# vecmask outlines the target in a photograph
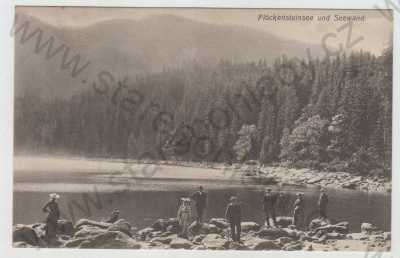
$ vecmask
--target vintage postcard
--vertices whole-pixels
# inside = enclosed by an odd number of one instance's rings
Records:
[[[11,31],[14,44],[14,123],[12,239],[14,248],[158,249],[166,252],[170,249],[202,250],[293,251],[391,251],[392,167],[393,10],[384,9],[297,9],[84,7],[16,6],[14,25]]]

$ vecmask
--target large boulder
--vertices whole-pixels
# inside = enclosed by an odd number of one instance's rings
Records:
[[[229,242],[220,235],[216,234],[209,234],[205,236],[206,237],[202,240],[202,244],[208,249],[219,250],[227,249],[225,248],[228,247]]]
[[[329,220],[325,219],[315,218],[317,219],[313,219],[310,223],[309,226],[309,230],[311,230],[311,231],[316,229],[317,228],[329,225],[331,224]]]
[[[285,228],[292,224],[293,220],[293,218],[291,217],[280,216],[276,218],[276,222],[277,226],[283,227]]]
[[[23,242],[29,245],[34,246],[40,246],[41,242],[35,230],[31,227],[24,225],[20,224],[16,224],[18,225],[13,226],[13,232],[12,236],[13,238],[13,242]]]
[[[130,223],[123,219],[120,219],[108,227],[107,231],[119,231],[124,233],[128,235],[128,236],[132,236],[131,228],[132,230],[132,228]]]
[[[151,227],[156,231],[163,231],[163,232],[168,230],[171,231],[177,231],[179,227],[179,223],[177,219],[178,218],[171,218],[167,219],[159,219],[154,222]]]
[[[221,218],[212,218],[211,220],[210,218],[209,224],[212,224],[216,226],[221,229],[224,229],[229,227],[229,224],[225,219]]]
[[[258,231],[256,233],[257,236],[272,239],[274,239],[282,237],[290,237],[289,233],[285,230],[280,228],[267,227],[263,227]]]
[[[260,229],[260,225],[254,222],[241,222],[241,228],[242,232],[257,231]]]
[[[100,234],[104,234],[107,230],[105,229],[99,228],[95,226],[87,225],[81,225],[83,226],[79,227],[79,230],[75,232],[73,237],[74,239],[79,238],[89,238]]]
[[[150,227],[146,227],[148,228],[145,228],[141,230],[138,231],[137,234],[142,240],[145,240],[147,236],[149,236],[152,232],[156,231],[152,228]]]
[[[30,248],[35,247],[25,242],[13,242],[13,247],[16,248]]]
[[[301,250],[303,249],[303,244],[300,242],[293,242],[295,243],[291,242],[293,243],[289,243],[283,246],[282,250],[288,251],[292,251]]]
[[[106,231],[106,232],[86,239],[85,241],[82,241],[78,247],[81,248],[118,248],[137,249],[141,248],[141,245],[133,239],[124,233],[117,231]]]
[[[188,240],[183,238],[177,237],[176,237],[172,239],[170,243],[170,247],[174,249],[190,249],[192,245],[192,243]]]
[[[314,228],[314,232],[318,232],[329,233],[335,232],[343,234],[348,234],[349,232],[349,223],[347,222],[341,222],[334,225],[327,225],[319,227],[315,229]]]
[[[74,233],[74,227],[72,222],[68,220],[60,219],[62,220],[58,220],[57,227],[57,229],[60,234],[72,236]]]
[[[87,226],[87,225],[96,227],[104,229],[107,229],[111,224],[112,223],[100,222],[96,221],[87,219],[79,219],[75,224],[75,229],[78,229],[83,226]]]
[[[216,226],[216,225],[204,223],[199,223],[196,221],[195,221],[189,226],[189,230],[193,235],[204,234],[208,234],[217,233],[221,232],[221,229]]]
[[[243,241],[244,243],[249,249],[254,250],[279,250],[280,248],[274,241],[260,238],[255,236],[249,235],[243,237]]]

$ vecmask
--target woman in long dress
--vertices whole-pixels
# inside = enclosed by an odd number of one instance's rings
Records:
[[[60,197],[57,193],[53,193],[48,196],[50,196],[50,200],[43,206],[43,211],[48,213],[46,220],[45,241],[49,244],[51,244],[56,237],[57,233],[57,229],[58,221],[60,216],[60,212],[59,207],[57,201]]]
[[[188,236],[188,229],[190,222],[190,221],[192,214],[190,203],[190,199],[188,198],[181,198],[181,204],[178,210],[177,217],[179,224],[182,230],[180,235],[187,238]]]

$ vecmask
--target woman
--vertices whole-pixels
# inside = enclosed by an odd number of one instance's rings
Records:
[[[188,229],[192,213],[190,205],[190,199],[188,198],[181,198],[181,204],[178,210],[177,218],[180,226],[182,227],[181,236],[188,238],[187,237]]]
[[[46,225],[45,238],[47,242],[47,243],[51,244],[51,243],[56,237],[58,220],[60,216],[60,213],[57,201],[60,197],[57,193],[52,193],[48,196],[50,196],[50,200],[43,206],[43,211],[48,213],[46,220]]]

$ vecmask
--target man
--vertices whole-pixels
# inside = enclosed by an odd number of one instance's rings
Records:
[[[295,225],[298,230],[301,226],[302,228],[303,220],[304,208],[304,204],[303,193],[297,193],[296,195],[297,197],[294,204],[293,221],[293,225]]]
[[[328,197],[325,191],[325,189],[321,188],[321,193],[319,197],[318,204],[319,211],[320,217],[320,218],[325,219],[327,218],[327,211],[326,213],[328,201]]]
[[[228,222],[229,222],[231,230],[231,234],[232,240],[238,242],[240,241],[241,229],[241,223],[242,213],[241,206],[236,196],[232,196],[230,199],[231,202],[228,205],[225,213],[225,217]]]
[[[270,225],[270,220],[269,222],[270,216],[272,219],[275,227],[277,225],[276,220],[276,215],[275,208],[277,199],[277,195],[273,193],[271,189],[267,189],[263,199],[263,206],[265,214],[265,218],[267,226],[269,227]]]
[[[116,223],[114,222],[118,221],[120,212],[118,209],[114,209],[111,214],[110,218],[109,218],[104,222],[111,223]]]
[[[60,212],[57,201],[60,197],[57,193],[52,193],[48,196],[50,196],[50,200],[43,206],[43,211],[48,213],[46,220],[45,238],[47,242],[50,246],[55,239],[57,234],[57,229],[58,221],[60,216]]]
[[[195,204],[197,217],[196,218],[197,223],[202,223],[203,216],[207,203],[207,193],[205,193],[202,186],[200,186],[198,191],[197,191],[190,197],[194,200]]]

